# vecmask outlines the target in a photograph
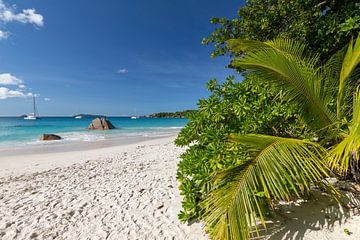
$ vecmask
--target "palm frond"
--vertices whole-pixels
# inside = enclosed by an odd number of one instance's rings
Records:
[[[338,144],[330,151],[330,155],[329,159],[331,168],[336,170],[340,172],[341,174],[346,175],[349,168],[349,163],[351,159],[355,159],[359,162],[360,155],[359,150],[360,152],[360,85],[354,94],[353,103],[353,117],[351,122],[349,126],[348,132],[343,132],[340,136],[344,139]]]
[[[331,57],[322,68],[324,73],[326,74],[326,81],[325,83],[328,91],[330,91],[335,100],[337,98],[339,82],[339,78],[342,67],[343,60],[347,50],[347,46],[346,46],[340,50],[332,56]]]
[[[338,91],[337,100],[337,115],[338,119],[341,119],[344,113],[344,109],[343,105],[345,104],[346,94],[346,90],[349,89],[349,80],[352,74],[355,70],[357,66],[360,62],[360,34],[359,34],[357,39],[356,40],[354,44],[352,39],[350,42],[347,51],[343,60],[342,67],[340,74]]]
[[[280,52],[292,55],[299,57],[304,57],[304,53],[306,45],[300,43],[291,39],[279,39],[281,38],[271,41],[263,42],[251,40],[241,39],[231,39],[227,41],[228,46],[231,52],[241,55],[243,53],[249,53],[253,51],[258,51],[261,49],[275,49]]]
[[[250,70],[260,75],[263,80],[269,82],[285,92],[288,100],[295,101],[301,109],[300,113],[305,123],[314,131],[325,128],[336,120],[336,115],[328,109],[327,104],[331,100],[331,95],[327,90],[325,86],[326,78],[322,68],[317,67],[318,57],[314,56],[307,57],[303,57],[304,45],[291,40],[281,39],[276,40],[264,43],[262,48],[260,43],[253,41],[233,40],[232,45],[235,45],[234,41],[240,41],[235,47],[243,47],[248,53],[244,56],[240,58],[236,58],[232,64],[241,68]]]
[[[321,156],[325,150],[319,145],[309,141],[261,135],[249,134],[251,135],[231,135],[231,140],[247,147],[250,154],[251,158],[239,165],[219,173],[215,176],[216,182],[216,188],[209,195],[207,199],[204,203],[206,211],[204,219],[211,232],[213,239],[237,240],[242,239],[248,239],[248,237],[258,234],[257,225],[260,221],[265,228],[264,213],[264,205],[271,204],[271,199],[289,201],[295,197],[299,197],[305,192],[309,190],[309,183],[322,184],[321,179],[327,175],[327,167],[323,162]]]

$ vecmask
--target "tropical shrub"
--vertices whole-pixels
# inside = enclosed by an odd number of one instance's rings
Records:
[[[286,137],[296,137],[311,138],[315,136],[300,122],[296,105],[284,101],[284,92],[269,88],[269,84],[259,83],[257,77],[249,75],[243,82],[236,82],[234,77],[228,77],[224,83],[220,84],[215,80],[211,80],[208,84],[208,88],[211,93],[210,97],[199,101],[199,110],[189,115],[189,122],[186,127],[182,129],[176,140],[176,144],[182,146],[190,145],[186,152],[181,156],[182,160],[178,167],[177,177],[181,184],[180,189],[183,196],[183,209],[179,216],[182,221],[187,221],[200,218],[203,210],[201,204],[213,186],[212,173],[234,166],[248,158],[248,154],[238,146],[227,141],[228,135],[232,133],[261,133]]]
[[[328,176],[329,167],[340,175],[351,175],[359,181],[360,119],[360,89],[359,85],[360,37],[354,43],[350,42],[349,47],[334,55],[326,64],[321,66],[319,56],[304,54],[306,46],[295,41],[280,39],[263,43],[254,41],[236,40],[229,41],[228,46],[234,53],[248,53],[232,62],[235,67],[245,69],[246,79],[241,83],[235,82],[233,76],[220,86],[215,80],[209,81],[208,88],[212,93],[210,97],[199,101],[199,110],[191,115],[189,123],[181,132],[176,141],[178,145],[190,147],[182,156],[177,176],[181,183],[180,190],[184,197],[183,210],[180,214],[181,220],[203,219],[213,239],[246,239],[256,233],[259,220],[265,226],[265,218],[274,202],[281,200],[288,201],[302,196],[309,191],[310,183],[325,187],[323,179]]]
[[[322,62],[326,61],[332,55],[344,47],[350,41],[351,37],[356,35],[360,30],[360,4],[358,0],[294,0],[247,0],[245,5],[238,10],[238,15],[235,19],[217,18],[212,18],[211,23],[217,26],[214,31],[209,37],[203,39],[203,44],[209,44],[214,43],[215,48],[212,54],[213,57],[229,53],[229,49],[225,43],[230,39],[239,38],[243,39],[263,41],[270,40],[280,37],[293,39],[301,42],[307,45],[307,50],[311,53],[319,53]]]
[[[211,35],[203,40],[203,44],[214,43],[215,47],[212,57],[229,54],[231,59],[237,58],[228,66],[241,72],[245,71],[243,84],[236,82],[231,78],[221,85],[214,80],[209,82],[210,97],[199,101],[199,111],[191,114],[189,123],[181,132],[176,141],[177,145],[188,146],[188,150],[182,155],[177,176],[181,183],[180,188],[184,198],[180,219],[187,221],[194,219],[205,219],[209,231],[215,239],[245,239],[251,234],[250,227],[254,226],[255,220],[264,219],[272,205],[274,200],[296,198],[306,192],[310,183],[318,183],[327,173],[327,165],[342,176],[360,180],[359,171],[358,131],[357,116],[354,94],[356,88],[359,84],[358,69],[346,67],[351,73],[342,70],[344,66],[356,65],[356,46],[350,50],[354,54],[346,54],[345,44],[360,31],[360,4],[354,0],[339,1],[303,0],[288,1],[284,0],[247,0],[245,5],[238,12],[238,18],[233,19],[219,18],[212,18],[211,22],[218,26]],[[301,74],[295,83],[308,88],[304,93],[295,88],[287,89],[281,75],[269,75],[263,73],[275,64],[279,64],[283,74]],[[259,68],[255,69],[244,64],[238,59],[251,52],[264,53],[261,64],[268,64],[268,69]],[[265,41],[284,36],[296,40],[283,43],[270,47],[249,41],[228,41],[234,38]],[[275,173],[271,178],[266,179],[275,185],[269,189],[263,184],[264,180],[257,178],[265,168],[265,173],[273,171],[275,166],[283,171],[281,175]],[[237,205],[228,204],[229,209],[218,207],[233,200],[235,190],[250,204],[242,208]],[[283,57],[279,62],[268,56],[269,49],[282,53],[290,59]],[[272,155],[276,162],[267,161],[265,149],[269,150],[269,154],[280,153],[280,155]],[[237,184],[241,181],[246,183],[240,192]],[[309,96],[298,97],[312,88]],[[295,169],[295,173],[287,170],[284,166]],[[249,182],[243,181],[243,176],[248,176]],[[342,64],[345,54],[349,60]],[[328,161],[328,165],[323,163],[324,156]],[[306,166],[302,164],[308,164],[305,172],[301,170]],[[246,175],[251,167],[252,174]],[[258,164],[264,158],[260,169]],[[333,56],[339,49],[344,49]],[[289,64],[289,59],[295,62]]]
[[[359,82],[360,34],[355,43],[351,41],[346,51],[342,51],[329,60],[325,65],[319,66],[320,59],[318,55],[304,55],[306,46],[295,41],[280,39],[263,43],[254,41],[240,40],[229,41],[228,46],[234,53],[245,52],[245,56],[235,59],[234,65],[248,71],[257,76],[259,81],[266,83],[284,93],[284,99],[297,104],[299,118],[310,130],[318,135],[320,142],[314,142],[307,139],[282,137],[260,134],[248,134],[238,133],[230,135],[230,140],[243,151],[247,152],[247,158],[240,159],[236,165],[217,172],[213,179],[213,188],[203,201],[204,218],[213,239],[246,239],[257,232],[257,225],[259,220],[265,227],[265,217],[264,204],[270,206],[275,201],[283,200],[287,201],[300,197],[309,190],[310,183],[325,187],[323,178],[328,176],[328,166],[338,174],[345,175],[350,172],[359,181],[360,135],[360,86]],[[335,107],[331,103],[334,96],[337,102]]]

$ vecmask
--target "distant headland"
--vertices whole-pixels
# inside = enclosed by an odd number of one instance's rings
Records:
[[[185,111],[169,112],[164,112],[154,113],[146,116],[144,117],[153,118],[187,118],[189,114],[196,112],[196,110],[183,110]]]

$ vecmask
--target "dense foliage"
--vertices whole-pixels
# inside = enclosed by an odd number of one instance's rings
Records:
[[[216,117],[220,109],[215,108],[215,112],[211,112],[214,106],[209,107],[200,103],[200,110],[205,109],[204,115],[215,119],[216,124],[207,130],[208,124],[201,126],[202,118],[198,116],[181,133],[176,142],[181,145],[193,143],[183,157],[183,161],[179,164],[178,178],[182,181],[181,190],[185,196],[184,211],[179,216],[186,219],[197,213],[203,218],[213,239],[247,239],[256,233],[259,220],[265,228],[265,218],[269,207],[275,201],[282,200],[286,201],[300,197],[310,190],[310,184],[315,184],[329,190],[334,196],[337,192],[328,184],[324,185],[324,178],[328,176],[329,167],[340,175],[352,174],[355,180],[360,181],[360,86],[359,81],[360,45],[360,34],[355,43],[351,41],[346,51],[339,52],[324,65],[320,66],[320,56],[304,54],[306,46],[292,40],[280,39],[263,43],[249,40],[231,40],[228,45],[234,53],[247,52],[245,56],[235,59],[234,64],[243,69],[252,70],[247,79],[255,79],[255,85],[264,84],[267,93],[273,93],[276,88],[283,100],[297,103],[296,114],[291,114],[295,122],[286,122],[280,127],[283,131],[271,132],[275,127],[266,127],[256,134],[231,127],[227,135],[221,139],[215,139],[216,133],[223,128],[224,113]],[[294,124],[294,129],[298,129],[299,119],[309,130],[305,132],[315,134],[316,138],[310,139],[302,132],[296,136],[296,131],[288,131],[288,127]],[[250,101],[251,111],[245,116],[245,120],[257,115],[256,109],[257,93]],[[223,86],[219,90],[225,89],[220,96],[221,103],[226,103],[226,97],[233,93]],[[271,95],[263,99],[266,103],[263,108],[277,102]],[[241,94],[238,100],[231,97],[231,103],[235,105],[243,99]],[[279,104],[291,110],[293,105],[285,106],[289,102],[284,101]],[[197,202],[190,203],[195,200],[200,201],[199,209],[193,209]],[[209,178],[204,183],[202,174]],[[208,99],[217,100],[214,94]],[[198,184],[202,184],[203,188],[197,190]],[[231,125],[233,118],[224,125]],[[181,134],[185,134],[185,142],[182,138]],[[201,129],[196,135],[194,131]],[[335,97],[336,105],[332,104]],[[206,171],[199,172],[198,168]],[[241,110],[246,109],[241,105]],[[224,105],[231,109],[230,105]],[[277,124],[282,122],[278,119]],[[205,137],[200,135],[206,133]]]
[[[210,21],[219,27],[207,38],[203,39],[204,44],[215,43],[215,48],[212,57],[229,54],[232,60],[230,66],[245,73],[243,83],[234,82],[234,78],[228,78],[222,85],[212,79],[207,86],[211,93],[210,97],[199,101],[199,110],[189,115],[189,122],[179,135],[175,143],[181,146],[188,146],[179,165],[177,176],[181,183],[180,188],[183,197],[183,209],[179,216],[181,220],[204,219],[213,239],[246,239],[251,233],[251,229],[258,220],[263,220],[273,200],[286,200],[300,196],[308,189],[309,183],[322,184],[321,180],[327,173],[323,160],[325,155],[333,157],[327,158],[332,169],[343,176],[350,174],[355,179],[360,179],[359,149],[360,139],[360,108],[355,109],[356,104],[360,106],[360,93],[356,88],[360,82],[358,76],[360,70],[355,68],[359,61],[360,40],[346,55],[345,45],[360,31],[360,4],[353,0],[290,0],[248,0],[245,6],[240,9],[236,19],[214,18]],[[278,37],[290,38],[297,41],[281,40],[264,44],[245,40],[271,40]],[[240,59],[259,48],[257,59],[247,59],[250,64],[246,64]],[[243,39],[238,41],[228,41],[235,38]]]
[[[153,118],[186,118],[192,113],[196,111],[197,110],[183,110],[185,111],[169,112],[165,112],[155,113],[148,116],[148,117]]]
[[[248,157],[247,153],[239,149],[233,150],[238,147],[228,142],[228,135],[232,133],[261,133],[286,137],[311,137],[310,133],[299,121],[296,105],[284,101],[283,92],[272,90],[268,84],[259,83],[256,76],[248,77],[243,83],[235,82],[234,77],[230,77],[222,84],[217,83],[216,80],[212,80],[207,84],[211,94],[210,98],[199,100],[199,110],[189,115],[189,123],[180,133],[176,141],[177,145],[183,146],[190,145],[187,151],[181,156],[183,160],[179,163],[177,176],[181,184],[180,189],[183,196],[183,209],[180,214],[180,220],[187,221],[196,218],[202,215],[201,203],[212,188],[212,174],[220,170],[228,168]]]
[[[215,43],[215,49],[212,55],[213,57],[229,53],[229,50],[226,45],[226,41],[230,39],[237,38],[262,41],[271,40],[277,37],[287,37],[308,44],[307,50],[312,53],[319,53],[323,63],[330,56],[342,48],[348,43],[352,36],[355,36],[360,29],[360,2],[356,0],[251,0],[247,0],[246,5],[239,9],[238,14],[238,18],[233,19],[219,18],[212,18],[210,22],[218,26],[212,34],[203,40],[203,44]]]

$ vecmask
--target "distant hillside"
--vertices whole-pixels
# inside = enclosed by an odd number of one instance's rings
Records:
[[[165,112],[155,113],[148,116],[148,117],[153,118],[187,118],[188,114],[195,112],[197,111],[195,110],[184,110],[186,111],[170,112]]]

